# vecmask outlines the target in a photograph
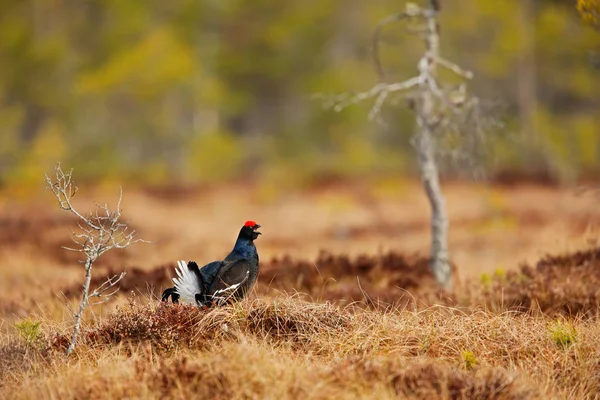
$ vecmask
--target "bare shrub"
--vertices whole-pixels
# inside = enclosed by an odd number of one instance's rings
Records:
[[[55,168],[55,176],[53,180],[46,174],[46,183],[48,188],[55,196],[61,209],[70,212],[77,217],[80,232],[72,232],[72,238],[76,248],[62,247],[67,250],[83,254],[85,258],[80,261],[84,265],[85,275],[82,291],[82,298],[77,312],[74,313],[75,323],[70,344],[66,352],[68,356],[75,348],[83,313],[88,306],[93,305],[89,300],[97,299],[96,305],[108,301],[119,289],[118,285],[125,275],[125,271],[108,278],[90,293],[90,285],[92,277],[92,268],[95,261],[106,252],[115,249],[124,249],[140,241],[136,236],[135,231],[129,230],[128,226],[120,221],[121,217],[121,203],[122,193],[120,194],[117,206],[114,211],[110,211],[107,205],[96,204],[96,210],[87,214],[81,214],[73,207],[72,200],[78,190],[72,179],[72,170],[64,173],[59,162]]]

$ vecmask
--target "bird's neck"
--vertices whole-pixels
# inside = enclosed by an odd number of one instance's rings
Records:
[[[249,258],[256,257],[257,253],[256,247],[252,241],[246,238],[238,238],[236,242],[232,251],[231,252],[229,257],[236,258]]]

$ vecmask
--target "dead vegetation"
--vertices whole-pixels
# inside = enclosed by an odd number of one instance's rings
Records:
[[[442,304],[454,306],[486,306],[499,311],[506,310],[541,313],[552,317],[558,315],[584,317],[597,316],[600,309],[600,249],[596,248],[557,256],[547,255],[534,265],[523,264],[517,271],[498,272],[492,276],[483,276],[479,282],[465,281],[461,292],[449,293],[440,291],[434,280],[426,258],[415,255],[408,256],[395,252],[353,257],[322,252],[315,261],[296,259],[289,256],[277,257],[262,263],[259,278],[258,295],[269,296],[279,293],[296,294],[316,302],[330,301],[340,305],[349,305],[380,309],[413,307],[422,308],[434,304]],[[165,264],[149,270],[132,267],[120,285],[123,293],[137,292],[157,297],[162,288],[169,284],[175,265]],[[62,292],[68,297],[78,295],[79,285],[65,287]],[[114,272],[110,269],[95,278],[99,283]]]
[[[88,317],[82,328],[82,343],[69,360],[62,354],[68,343],[68,321],[60,292],[73,302],[81,289],[60,247],[65,228],[74,221],[33,209],[0,214],[0,255],[4,263],[0,274],[3,296],[0,302],[0,398],[173,399],[187,398],[338,399],[594,399],[600,391],[600,321],[598,317],[599,249],[545,257],[511,271],[512,257],[480,261],[507,268],[480,279],[482,268],[471,272],[453,294],[439,293],[424,257],[405,251],[418,247],[416,240],[403,248],[400,240],[414,238],[427,227],[412,212],[384,220],[357,220],[337,228],[329,221],[301,238],[329,251],[307,255],[295,232],[307,228],[302,221],[271,223],[272,235],[264,235],[260,280],[253,296],[233,306],[207,310],[182,305],[162,304],[154,297],[170,283],[174,266],[167,263],[174,255],[193,253],[198,259],[220,251],[194,223],[176,228],[184,243],[160,242],[154,248],[106,259],[96,278],[97,285],[127,266],[116,309],[107,307]],[[496,196],[492,206],[470,204],[454,219],[457,235],[468,239],[469,246],[460,248],[475,260],[505,237],[522,235],[505,242],[501,249],[517,241],[528,254],[549,250],[550,238],[574,233],[588,222],[594,211],[571,205],[555,215],[551,206],[531,210],[548,191],[529,201],[531,194],[517,184],[510,196]],[[169,237],[174,231],[161,232],[173,221],[161,222],[160,218],[172,218],[173,202],[140,200],[134,194],[132,212],[145,229],[147,206],[158,210],[144,234],[149,237]],[[189,206],[177,218],[191,214],[211,230],[220,228],[210,216],[213,208],[205,205],[207,212],[194,214]],[[194,192],[182,191],[180,204],[197,206]],[[377,251],[380,241],[388,240],[383,248],[397,251]],[[40,323],[39,333],[23,331]],[[493,217],[506,224],[485,225]],[[133,253],[137,267],[125,264]],[[22,325],[15,313],[33,323]],[[301,210],[324,217],[314,208]],[[197,239],[209,247],[197,250]],[[506,230],[482,239],[495,229]],[[469,269],[459,264],[461,274]]]
[[[127,274],[120,282],[120,289],[121,293],[125,294],[133,292],[147,294],[158,298],[161,291],[161,285],[171,284],[170,280],[175,269],[175,264],[161,265],[149,270],[147,270],[137,267],[132,267],[126,268]],[[116,275],[119,269],[114,269],[112,266],[107,269],[97,272],[96,276],[92,277],[91,285],[96,286],[102,284],[108,277]],[[61,292],[68,298],[76,297],[80,295],[81,285],[75,284],[65,287]]]
[[[429,266],[429,259],[418,255],[407,256],[393,251],[382,254],[372,255],[363,254],[353,258],[343,254],[337,255],[322,251],[315,261],[293,259],[288,256],[273,259],[261,268],[260,283],[269,291],[276,290],[290,293],[297,292],[309,295],[314,300],[324,300],[335,301],[341,304],[358,303],[368,306],[383,307],[403,307],[420,303],[434,302],[450,304],[453,295],[440,291]]]
[[[306,345],[321,335],[334,332],[342,332],[350,326],[350,314],[341,311],[330,304],[317,304],[294,299],[279,299],[272,302],[257,300],[251,303],[245,303],[228,308],[205,309],[177,304],[153,303],[142,305],[132,303],[112,314],[100,326],[81,332],[88,346],[103,346],[124,343],[150,343],[155,350],[170,351],[180,347],[195,349],[204,349],[216,345],[220,340],[234,338],[243,333],[259,338],[272,338],[276,340],[289,340],[289,344]],[[50,339],[50,348],[54,350],[63,350],[69,339],[67,335],[56,333]]]
[[[419,304],[456,304],[453,294],[440,291],[428,266],[428,259],[415,254],[408,256],[394,251],[376,255],[365,254],[354,257],[342,254],[338,255],[322,251],[314,261],[293,258],[289,256],[277,257],[262,263],[259,278],[258,294],[265,295],[283,292],[291,294],[297,293],[307,297],[314,301],[333,301],[340,305],[351,304],[380,308],[415,306]],[[150,294],[155,297],[159,295],[162,288],[169,284],[175,268],[175,264],[166,264],[147,270],[137,267],[128,268],[127,274],[121,282],[121,293],[133,291]],[[106,276],[113,276],[116,270],[109,269],[93,278],[92,285],[103,282]],[[79,294],[79,285],[72,285],[61,290],[68,298]]]
[[[552,316],[556,315],[586,317],[597,317],[600,310],[600,247],[584,251],[579,251],[568,254],[555,256],[549,255],[541,259],[534,265],[522,264],[518,271],[510,271],[503,275],[496,275],[491,282],[483,282],[483,292],[488,305],[496,308],[500,307],[525,312],[539,312]]]
[[[0,386],[12,398],[54,397],[97,398],[133,397],[140,398],[178,398],[199,394],[212,398],[384,398],[469,399],[591,398],[600,389],[600,353],[596,349],[600,334],[600,320],[573,320],[572,330],[561,333],[573,335],[573,341],[566,342],[555,333],[561,326],[555,320],[522,314],[433,307],[420,311],[399,310],[377,311],[308,302],[285,296],[279,298],[247,300],[232,306],[207,310],[189,306],[133,301],[81,332],[85,342],[73,353],[74,359],[69,361],[63,357],[63,346],[68,345],[68,337],[51,324],[47,327],[43,346],[3,342],[0,353],[13,361],[0,365]],[[92,377],[97,370],[104,371],[101,376]]]

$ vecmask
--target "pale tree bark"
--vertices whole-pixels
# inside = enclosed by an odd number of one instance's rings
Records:
[[[445,199],[440,186],[439,173],[436,159],[434,126],[436,119],[436,115],[434,93],[430,89],[435,83],[438,62],[440,58],[439,51],[439,28],[436,16],[440,5],[435,1],[431,0],[429,10],[426,16],[427,23],[426,45],[426,53],[419,64],[421,103],[417,105],[417,124],[419,132],[416,138],[416,144],[418,155],[418,161],[421,173],[422,181],[431,209],[431,233],[430,266],[438,282],[448,289],[452,288],[452,278],[449,262],[448,239],[448,232],[449,220],[447,214]]]
[[[75,348],[77,337],[80,329],[81,321],[84,312],[89,300],[89,288],[91,283],[92,271],[92,263],[90,260],[86,260],[85,265],[85,271],[86,271],[84,284],[82,290],[82,299],[77,312],[74,317],[75,317],[75,322],[71,340],[70,344],[67,350],[67,355],[70,355]]]

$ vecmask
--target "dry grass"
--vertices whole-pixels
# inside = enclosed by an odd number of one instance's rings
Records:
[[[566,341],[556,334],[557,322],[546,317],[472,310],[465,311],[439,306],[419,311],[399,310],[377,311],[306,302],[294,297],[249,300],[220,309],[204,310],[192,306],[131,302],[81,334],[85,341],[70,360],[63,356],[65,338],[56,326],[47,328],[43,343],[4,342],[0,349],[1,357],[11,361],[0,366],[0,384],[7,398],[179,398],[190,396],[217,398],[390,398],[465,399],[592,398],[600,389],[600,352],[596,349],[600,335],[600,320],[572,320],[566,334],[574,335],[576,340]]]
[[[171,399],[191,398],[324,399],[593,399],[600,391],[600,322],[597,297],[600,280],[597,250],[570,252],[566,249],[584,247],[589,221],[600,216],[589,201],[553,187],[523,186],[484,189],[458,184],[448,184],[446,193],[452,222],[451,245],[462,283],[454,294],[438,293],[422,255],[428,247],[428,209],[417,183],[404,183],[390,189],[386,183],[333,186],[303,193],[281,193],[270,199],[261,199],[259,188],[243,187],[181,192],[178,197],[154,191],[126,192],[126,214],[136,225],[141,235],[157,242],[105,258],[96,271],[97,281],[127,266],[129,272],[122,285],[123,297],[87,315],[81,344],[70,359],[63,355],[71,321],[64,305],[76,300],[81,274],[76,263],[57,248],[68,238],[69,222],[49,212],[50,198],[41,205],[10,205],[0,216],[0,319],[0,398]],[[256,293],[239,304],[211,310],[160,303],[153,297],[170,282],[173,260],[187,257],[207,262],[228,251],[240,221],[250,218],[260,221],[265,228],[259,244],[262,266]],[[478,277],[497,269],[499,273],[486,280]],[[538,263],[541,254],[561,252],[563,256],[545,256]]]

